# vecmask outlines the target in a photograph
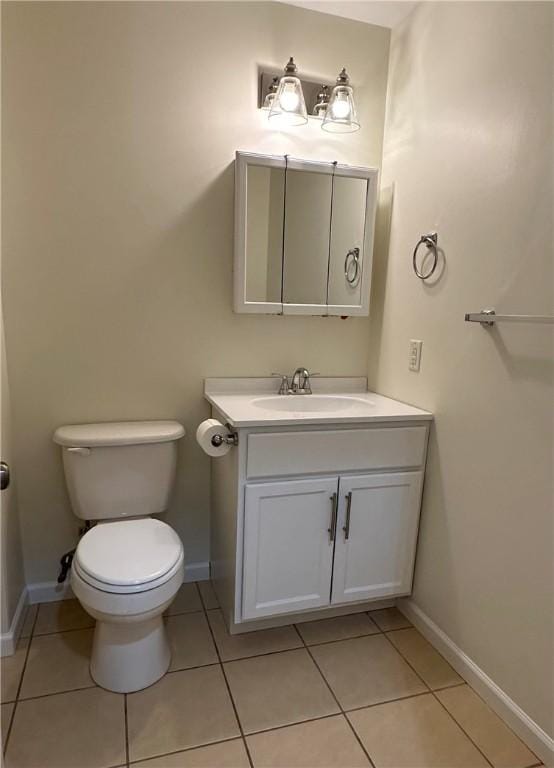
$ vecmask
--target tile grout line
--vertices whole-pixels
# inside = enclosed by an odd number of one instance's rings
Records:
[[[408,694],[404,696],[399,696],[391,699],[387,699],[369,704],[361,706],[349,708],[344,711],[346,715],[364,710],[371,709],[380,706],[394,703],[429,695],[429,691],[426,690],[419,693],[412,694]]]
[[[29,637],[23,639],[27,639],[27,646],[25,658],[18,685],[14,702],[14,707],[11,716],[6,736],[5,742],[3,746],[3,753],[6,753],[10,736],[12,731],[14,721],[19,701],[19,697],[25,672],[29,657],[35,626],[36,625],[39,613],[40,606],[39,604],[33,623]],[[21,643],[21,638],[17,641]],[[29,611],[30,606],[28,608]]]
[[[394,632],[403,630],[408,629],[416,629],[411,623],[401,627],[395,627],[388,629],[383,629],[375,618],[372,617],[371,614],[379,610],[390,610],[388,609],[374,609],[373,611],[369,610],[364,613],[368,616],[378,629],[381,634],[385,634],[388,632]],[[391,606],[397,610],[395,606]]]
[[[125,760],[126,768],[129,768],[130,757],[129,756],[129,740],[128,717],[128,694],[124,692],[124,726],[125,748]]]
[[[437,688],[431,689],[435,692],[440,692],[452,689],[452,688],[461,687],[464,685],[468,685],[468,687],[470,687],[468,683],[464,680],[461,681],[463,682],[455,683],[454,683],[450,685],[445,685]]]
[[[38,638],[41,637],[48,637],[54,635],[71,633],[80,631],[91,630],[95,629],[96,621],[94,624],[82,627],[72,627],[65,629],[59,629],[47,632],[34,633],[34,637]],[[170,619],[179,616],[185,615],[200,614],[204,613],[203,609],[197,609],[192,611],[182,611],[171,614],[165,614],[165,619]]]
[[[460,729],[492,768],[494,768],[493,763],[476,743],[448,709],[446,707],[435,693],[433,690],[431,692],[434,698],[439,704],[449,717]]]
[[[138,763],[146,762],[183,753],[187,753],[198,749],[202,749],[206,747],[228,743],[236,741],[243,741],[243,739],[240,735],[232,737],[195,745],[176,750],[173,750],[169,752],[159,753],[146,758],[141,758],[138,760],[130,762],[128,766],[121,766],[115,768],[131,768]]]
[[[296,624],[292,624],[303,643],[305,649],[319,673],[325,684],[339,708],[341,714],[351,731],[360,747],[367,758],[371,767],[371,768],[375,768],[375,764],[372,759],[369,753],[363,744],[359,736],[352,725],[337,697],[332,689],[330,684],[327,680],[309,648],[306,644],[303,637]]]
[[[254,765],[248,744],[245,737],[244,731],[232,693],[231,689],[221,657],[215,636],[208,617],[205,603],[197,582],[195,582],[202,606],[206,623],[207,623],[219,664],[225,683],[232,706],[245,750],[246,752],[250,767],[254,768]]]
[[[317,722],[321,720],[335,718],[341,716],[342,712],[335,712],[330,714],[307,718],[303,720],[273,726],[264,728],[250,732],[246,735],[251,736],[256,736],[266,734],[278,730],[282,730],[299,726],[309,723]]]
[[[385,632],[384,634],[390,644],[397,652],[405,662],[413,671],[416,675],[426,687],[435,700],[448,715],[455,724],[464,734],[482,756],[490,767],[494,768],[492,763],[464,729],[442,703],[431,687],[427,683],[403,653],[397,648]],[[444,658],[441,654],[437,654],[442,658]],[[414,628],[417,633],[418,630]]]
[[[81,691],[90,690],[96,688],[101,688],[94,681],[89,685],[75,688],[60,690],[62,691],[56,691],[49,693],[34,695],[35,696],[20,697],[17,702],[22,702],[33,701],[51,697],[56,696],[63,695],[69,693],[73,693]]]
[[[325,645],[330,645],[336,643],[342,642],[346,640],[350,640],[359,639],[366,637],[375,636],[381,632],[370,632],[363,634],[349,636],[332,640],[327,640],[319,642],[308,643],[304,640],[305,647],[313,647]],[[300,630],[297,632],[301,635]]]
[[[535,768],[538,766],[543,766],[542,762],[532,749],[514,732],[509,724],[501,717],[495,713],[484,699],[472,687],[469,683],[462,678],[462,683],[435,689],[432,692],[437,700],[461,729],[475,745],[480,752],[481,750],[451,712],[436,694],[457,687],[467,686],[469,690],[477,696],[485,705],[500,721],[511,733],[514,737],[524,745],[537,761],[529,766],[522,766],[522,768]],[[490,759],[483,753],[483,755],[491,765],[494,765]]]
[[[95,622],[94,624],[86,626],[80,627],[72,627],[65,629],[59,629],[47,632],[38,632],[33,635],[33,637],[38,638],[43,637],[47,637],[58,634],[65,634],[77,632],[79,631],[94,630],[95,626]]]
[[[192,610],[188,610],[178,611],[174,613],[164,613],[163,615],[165,619],[168,619],[184,615],[201,614],[205,613],[203,606],[201,608]],[[189,584],[192,582],[186,582]]]
[[[442,689],[432,690],[431,692],[442,708],[446,711],[449,716],[456,724],[473,744],[482,755],[492,768],[495,768],[493,763],[476,743],[470,735],[449,710],[436,694],[436,693],[448,689],[446,688],[440,688]],[[542,765],[538,757],[525,742],[517,736],[503,719],[498,716],[499,719],[510,731],[539,761],[539,762],[527,768],[532,768],[536,765]],[[450,686],[453,687],[459,687],[464,684],[478,696],[479,696],[471,687],[466,681],[458,686]]]

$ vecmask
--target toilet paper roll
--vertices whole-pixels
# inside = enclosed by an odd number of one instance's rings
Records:
[[[231,449],[232,445],[225,443],[215,447],[212,443],[212,438],[216,435],[226,436],[228,429],[216,419],[208,419],[199,424],[196,434],[196,438],[198,443],[205,453],[213,457],[218,457],[227,454]]]

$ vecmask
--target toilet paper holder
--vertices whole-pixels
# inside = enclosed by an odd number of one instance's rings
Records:
[[[215,447],[220,447],[223,443],[234,446],[238,446],[238,433],[233,431],[229,423],[225,423],[225,428],[228,430],[228,434],[218,434],[214,435],[211,439],[211,444]]]

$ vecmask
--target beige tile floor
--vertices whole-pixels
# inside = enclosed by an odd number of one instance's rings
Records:
[[[6,768],[112,768],[129,765],[150,768],[373,768],[529,768],[541,763],[395,608],[382,610],[229,637],[210,583],[184,584],[166,618],[173,653],[170,671],[161,681],[146,690],[124,696],[99,689],[89,676],[88,663],[93,632],[91,620],[75,600],[30,607],[15,656],[2,659],[2,730]]]

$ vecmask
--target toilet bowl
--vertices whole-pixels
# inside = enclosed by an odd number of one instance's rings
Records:
[[[162,677],[170,665],[171,653],[162,614],[171,603],[184,579],[184,558],[182,542],[176,532],[167,524],[152,517],[166,509],[175,472],[177,440],[185,434],[182,426],[176,422],[122,422],[62,427],[55,432],[54,441],[62,445],[64,468],[72,507],[76,515],[94,524],[81,538],[76,548],[71,570],[71,587],[82,606],[96,621],[90,668],[92,678],[102,687],[115,692],[128,693],[147,687]]]
[[[177,534],[166,524],[153,518],[99,524],[84,535],[77,548],[72,565],[71,580],[73,591],[85,610],[97,621],[95,631],[90,669],[91,675],[100,686],[116,692],[131,692],[147,687],[164,675],[170,665],[170,651],[162,615],[174,598],[183,581],[184,569],[183,547]]]

